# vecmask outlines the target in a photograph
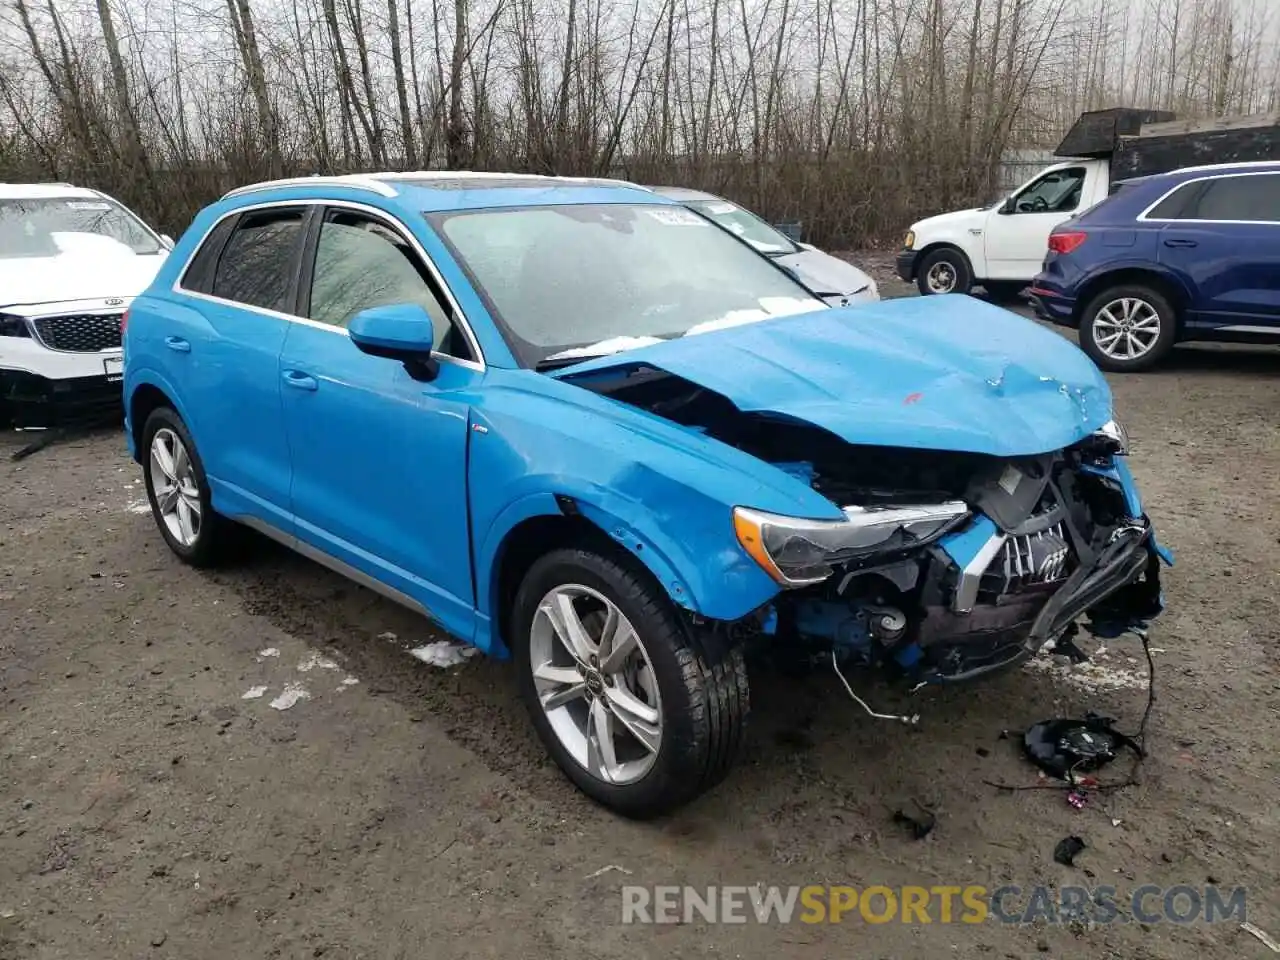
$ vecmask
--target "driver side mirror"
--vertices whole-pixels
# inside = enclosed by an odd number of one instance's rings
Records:
[[[169,234],[161,234],[160,239],[168,250],[172,250],[176,244],[174,240]]]
[[[370,308],[356,314],[348,324],[348,333],[356,348],[369,355],[400,361],[414,380],[427,381],[434,379],[438,372],[438,363],[432,354],[437,332],[431,315],[421,305],[405,303]]]
[[[1003,215],[1012,214],[1016,212],[1016,197],[1011,195],[1005,199],[999,209],[999,213]]]

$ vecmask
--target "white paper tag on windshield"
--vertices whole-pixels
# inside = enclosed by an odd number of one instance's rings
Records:
[[[67,201],[66,206],[71,209],[82,210],[111,210],[110,204],[98,201]]]
[[[711,226],[710,223],[696,214],[682,208],[664,208],[649,209],[648,213],[653,219],[668,225],[695,226]]]
[[[1021,473],[1014,465],[1010,464],[1004,470],[998,482],[1000,487],[1009,495],[1013,495],[1022,477]]]
[[[734,214],[738,209],[732,204],[724,201],[715,201],[713,202],[708,202],[703,205],[706,212],[712,215]]]

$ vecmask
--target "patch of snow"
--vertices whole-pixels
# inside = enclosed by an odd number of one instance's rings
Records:
[[[1095,693],[1128,689],[1144,689],[1148,682],[1145,662],[1140,667],[1135,657],[1125,657],[1128,666],[1118,665],[1111,661],[1109,652],[1105,645],[1100,645],[1089,661],[1074,665],[1068,658],[1054,655],[1044,651],[1026,663],[1024,669],[1048,675],[1090,693]]]
[[[346,676],[341,682],[339,690],[359,684],[360,681],[355,676]]]
[[[290,709],[300,701],[309,700],[311,696],[307,689],[300,684],[291,682],[286,684],[282,693],[270,702],[270,706],[274,709],[281,711]]]
[[[141,515],[151,513],[151,508],[148,500],[143,499],[141,500],[133,500],[128,503],[126,508],[128,512]]]
[[[398,639],[397,635],[392,632],[388,631],[378,635],[377,639],[394,642]]]
[[[442,668],[446,668],[459,665],[479,652],[477,648],[452,641],[443,640],[434,642],[412,649],[409,653],[417,659],[430,665]]]
[[[311,652],[308,657],[298,664],[297,671],[305,673],[317,668],[329,670],[334,670],[338,669],[338,664],[334,661],[317,653]]]
[[[262,698],[268,689],[267,685],[260,685],[249,688],[242,696],[241,700],[249,700]]]
[[[277,658],[281,655],[279,649],[274,647],[269,647],[259,651],[258,658],[260,660],[264,658]]]

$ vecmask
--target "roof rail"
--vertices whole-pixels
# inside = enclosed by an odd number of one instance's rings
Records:
[[[314,175],[303,177],[286,178],[249,184],[234,189],[224,194],[222,200],[264,190],[287,186],[300,186],[325,185],[344,186],[371,191],[385,197],[394,197],[399,194],[392,187],[370,176],[357,174],[329,176]]]
[[[641,185],[628,181],[605,177],[580,177],[493,171],[429,170],[421,171],[401,171],[374,174],[370,177],[383,181],[447,179],[466,178],[502,180],[507,179],[532,180],[544,180],[558,182],[598,184],[603,183],[612,183],[620,186],[639,187]]]
[[[1182,167],[1170,172],[1175,173],[1213,171],[1218,169],[1233,168],[1249,169],[1254,168],[1273,168],[1280,167],[1280,159],[1274,160],[1248,161],[1232,162],[1228,161],[1210,164]]]

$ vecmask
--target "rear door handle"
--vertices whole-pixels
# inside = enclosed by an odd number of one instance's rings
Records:
[[[165,345],[170,349],[176,352],[187,353],[191,352],[191,346],[188,340],[174,336],[170,336],[165,338]]]
[[[1198,246],[1198,241],[1187,239],[1174,239],[1170,238],[1164,240],[1164,245],[1173,248],[1194,248]]]
[[[297,370],[286,370],[283,374],[283,379],[286,384],[295,388],[310,391],[315,391],[318,387],[318,381],[313,377]]]

